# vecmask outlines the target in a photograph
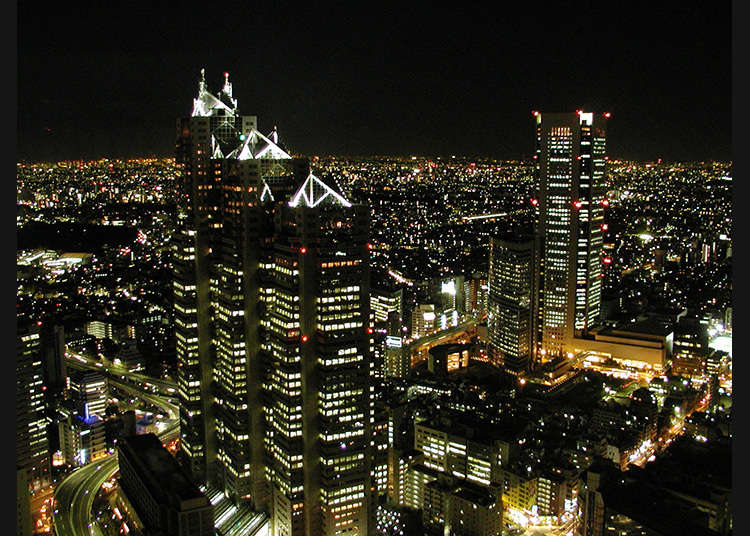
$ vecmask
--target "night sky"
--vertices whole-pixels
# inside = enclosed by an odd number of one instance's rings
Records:
[[[202,66],[210,89],[218,91],[228,70],[242,114],[258,116],[260,130],[267,133],[275,124],[289,150],[304,155],[452,155],[527,158],[533,149],[533,110],[611,112],[607,151],[610,157],[641,160],[729,160],[731,156],[731,6],[730,2],[572,3],[550,10],[546,2],[528,3],[528,12],[512,11],[499,2],[487,12],[472,2],[454,2],[450,10],[410,2],[382,10],[379,3],[321,3],[320,7],[280,8],[273,2],[203,2],[201,8],[146,2],[112,3],[99,7],[80,7],[76,1],[43,7],[37,2],[19,2],[18,16],[18,159],[30,161],[172,155],[176,117],[189,115]]]

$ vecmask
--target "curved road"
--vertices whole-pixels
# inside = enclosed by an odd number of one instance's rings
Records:
[[[118,462],[116,453],[102,458],[78,469],[62,481],[57,487],[54,495],[56,507],[52,516],[54,529],[57,536],[102,536],[97,524],[92,522],[91,516],[94,500],[102,484],[111,477],[118,468]],[[163,408],[166,413],[171,416],[175,411],[175,406],[166,402],[165,398],[148,393],[137,392],[147,401]],[[179,421],[170,424],[158,437],[167,443],[179,435]],[[127,385],[128,390],[139,391],[132,386]]]

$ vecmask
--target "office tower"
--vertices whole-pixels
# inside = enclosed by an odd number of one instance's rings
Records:
[[[379,324],[388,322],[390,313],[396,313],[398,319],[401,319],[403,315],[403,289],[372,289],[370,301],[375,323]]]
[[[267,298],[264,349],[269,358],[267,385],[267,432],[268,472],[272,490],[271,523],[273,535],[334,534],[370,534],[374,530],[372,501],[375,485],[371,478],[373,407],[371,388],[373,330],[370,324],[368,212],[367,207],[349,204],[333,182],[310,174],[286,204],[279,206],[276,214],[272,261],[267,266],[270,294]]]
[[[77,371],[70,376],[70,395],[72,399],[76,401],[76,412],[85,419],[95,415],[104,420],[105,415],[106,403],[108,391],[106,378],[101,373],[94,371]]]
[[[509,236],[502,238],[491,238],[488,304],[488,352],[492,362],[514,374],[518,374],[528,371],[535,356],[535,341],[537,312],[538,256],[538,241],[534,237],[518,238]]]
[[[293,160],[279,145],[258,131],[256,116],[241,116],[227,72],[221,91],[216,95],[208,91],[203,72],[191,116],[177,121],[176,158],[182,169],[181,199],[172,249],[174,272],[173,286],[178,367],[177,379],[180,410],[181,444],[180,458],[196,481],[217,486],[233,499],[251,500],[256,507],[263,508],[266,498],[263,457],[263,426],[261,392],[263,371],[260,359],[260,298],[257,274],[269,231],[267,207],[292,191]],[[275,130],[270,137],[278,140]]]
[[[535,112],[537,127],[536,161],[539,180],[539,232],[543,238],[543,250],[540,291],[540,354],[558,355],[571,351],[572,338],[583,334],[598,322],[601,307],[602,247],[602,231],[604,207],[607,203],[604,186],[606,119],[610,114],[596,115],[579,110],[575,113],[550,114]]]
[[[26,470],[28,482],[35,485],[49,477],[50,463],[48,448],[48,440],[46,428],[48,423],[45,413],[43,374],[43,360],[40,330],[41,322],[31,324],[19,324],[17,328],[16,373],[16,446],[17,466]]]

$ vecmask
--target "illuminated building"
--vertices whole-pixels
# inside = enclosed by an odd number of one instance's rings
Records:
[[[535,112],[537,131],[536,161],[539,180],[539,230],[543,240],[540,292],[540,347],[548,355],[559,355],[569,351],[573,337],[582,335],[598,322],[601,308],[602,268],[602,231],[604,207],[608,202],[605,198],[604,182],[605,154],[605,121],[609,114],[597,115],[580,111],[573,113],[550,114]]]
[[[249,499],[257,508],[263,508],[267,498],[263,461],[262,368],[259,337],[261,292],[257,275],[268,228],[264,204],[274,203],[274,196],[289,193],[293,165],[291,157],[274,141],[258,132],[256,116],[241,116],[226,72],[224,84],[217,96],[209,92],[202,74],[191,116],[177,121],[176,159],[182,170],[177,228],[172,245],[178,396],[180,411],[181,446],[180,456],[196,482],[219,486],[232,500]]]
[[[401,319],[403,315],[403,289],[394,290],[372,289],[371,298],[371,308],[374,314],[374,319],[376,323],[384,323],[388,322],[390,313],[396,313],[398,319]]]
[[[428,355],[428,369],[431,373],[444,376],[449,373],[469,366],[471,349],[471,345],[465,344],[444,344],[430,348]]]
[[[105,421],[94,415],[86,418],[68,413],[66,417],[58,423],[60,443],[60,449],[65,464],[73,466],[82,466],[107,454]]]
[[[709,351],[708,343],[709,339],[707,326],[697,319],[691,318],[681,318],[675,326],[672,359],[672,374],[689,378],[702,376],[706,368],[706,363]]]
[[[217,97],[209,92],[202,78],[191,118],[178,120],[177,159],[184,170],[177,232],[173,242],[175,314],[181,430],[181,457],[196,481],[220,488],[234,503],[243,500],[270,513],[272,534],[333,534],[341,531],[368,535],[373,529],[376,476],[371,478],[374,413],[371,384],[374,329],[370,321],[368,208],[348,202],[331,179],[313,175],[306,160],[295,160],[279,146],[276,131],[267,137],[257,132],[254,116],[240,116],[226,72],[224,87]]]
[[[26,325],[19,323],[17,330],[16,365],[16,451],[17,465],[27,471],[27,479],[30,484],[48,478],[50,463],[46,428],[48,421],[45,415],[45,404],[43,378],[43,360],[41,334],[39,325],[30,324]]]
[[[85,419],[95,415],[104,420],[107,397],[107,380],[102,374],[96,371],[76,371],[69,377],[69,390],[71,398],[76,401],[77,407],[77,412]]]
[[[488,331],[490,360],[497,365],[501,365],[510,372],[516,374],[528,371],[534,358],[536,348],[535,341],[537,310],[537,285],[538,279],[537,266],[538,262],[537,243],[534,239],[514,239],[509,237],[505,239],[491,238],[488,304]]]
[[[465,484],[460,486],[450,494],[446,521],[447,531],[451,534],[460,534],[468,536],[500,536],[503,532],[503,506],[498,491]]]
[[[432,304],[421,304],[416,307],[412,313],[412,337],[416,339],[424,336],[428,333],[436,329],[436,317],[435,306]]]
[[[268,425],[267,443],[269,479],[272,491],[271,530],[273,535],[332,534],[370,534],[374,529],[374,500],[376,483],[372,475],[374,410],[371,387],[373,328],[369,325],[370,311],[368,227],[369,212],[366,207],[352,204],[341,195],[333,181],[310,174],[287,203],[280,206],[276,217],[272,259],[267,269],[270,283],[263,349],[269,356],[266,417]]]
[[[592,329],[586,338],[574,338],[573,352],[581,357],[580,361],[583,367],[621,378],[648,379],[661,375],[665,372],[669,359],[673,352],[673,328],[668,324],[647,319],[643,321],[622,324],[612,328],[597,327]]]

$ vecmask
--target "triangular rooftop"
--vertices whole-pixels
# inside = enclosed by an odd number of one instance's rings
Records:
[[[239,160],[256,159],[291,159],[290,155],[267,137],[262,134],[256,129],[252,129],[251,131],[245,134],[245,139],[241,146],[230,153],[226,158],[235,158]]]
[[[351,203],[345,199],[343,195],[336,191],[335,186],[327,184],[311,173],[299,188],[290,201],[289,206],[294,208],[303,205],[312,208],[324,204],[337,204],[344,207],[352,207]]]

